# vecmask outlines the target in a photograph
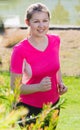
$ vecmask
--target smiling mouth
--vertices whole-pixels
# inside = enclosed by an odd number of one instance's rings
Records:
[[[38,33],[43,33],[44,31],[45,30],[41,29],[36,31],[40,32]]]

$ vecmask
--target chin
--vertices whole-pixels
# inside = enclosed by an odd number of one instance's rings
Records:
[[[46,35],[47,32],[43,33],[38,33],[37,36],[41,37]]]

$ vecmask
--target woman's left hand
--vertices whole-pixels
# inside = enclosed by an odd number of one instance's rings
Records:
[[[59,83],[61,84],[58,84],[59,92],[60,95],[62,95],[68,91],[68,89],[63,83]]]

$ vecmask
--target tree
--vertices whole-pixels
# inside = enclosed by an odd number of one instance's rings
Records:
[[[65,24],[69,23],[70,19],[69,21],[69,13],[64,7],[61,3],[61,0],[58,0],[58,2],[55,8],[54,7],[54,11],[53,9],[51,13],[52,18],[51,22],[55,24]]]
[[[79,25],[80,25],[80,0],[78,0],[78,5],[75,6],[76,14],[77,12],[77,17],[76,24]]]
[[[4,32],[4,24],[1,16],[0,19],[0,33],[3,34]]]

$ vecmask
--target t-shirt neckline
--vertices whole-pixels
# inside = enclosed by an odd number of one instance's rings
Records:
[[[35,47],[30,43],[28,39],[27,40],[29,46],[34,50],[41,53],[47,52],[45,51],[48,49],[49,45],[49,38],[47,34],[46,35],[48,39],[48,44],[44,50],[41,50]]]

